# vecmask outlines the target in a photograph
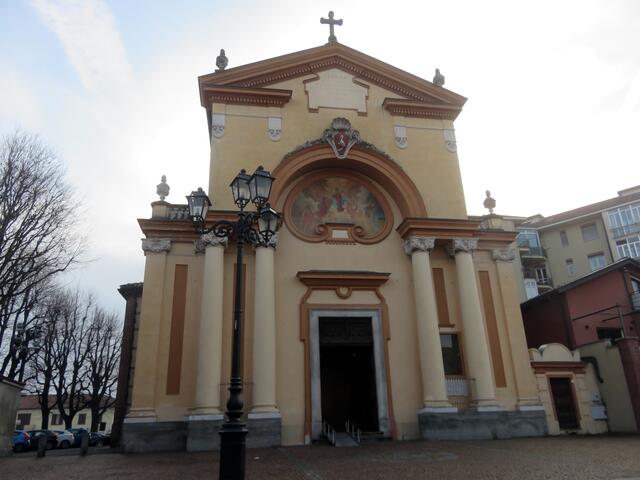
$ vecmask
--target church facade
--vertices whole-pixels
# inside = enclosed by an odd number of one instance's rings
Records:
[[[468,218],[456,149],[454,125],[466,98],[338,43],[326,45],[199,77],[200,98],[207,115],[211,143],[209,195],[213,203],[206,222],[235,218],[236,209],[228,185],[242,167],[251,173],[260,164],[275,177],[270,202],[284,220],[276,238],[267,245],[246,249],[242,357],[249,446],[307,444],[320,439],[327,426],[343,432],[347,422],[369,436],[396,439],[464,439],[543,435],[547,429],[527,351],[514,268],[514,233]],[[161,200],[152,204],[152,218],[140,219],[146,263],[130,407],[124,425],[123,444],[126,451],[214,449],[220,444],[217,431],[223,420],[230,371],[235,249],[228,240],[195,233],[185,205]]]

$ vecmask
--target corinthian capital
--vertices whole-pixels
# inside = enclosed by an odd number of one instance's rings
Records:
[[[278,241],[277,232],[270,237],[269,241],[265,243],[263,242],[257,245],[256,248],[263,247],[276,249]]]
[[[512,262],[515,258],[516,253],[514,249],[508,248],[503,249],[494,249],[492,252],[492,257],[494,261]]]
[[[159,253],[168,252],[171,247],[171,240],[163,238],[146,238],[142,240],[142,248],[145,254],[150,253]]]
[[[459,252],[463,252],[470,253],[477,248],[478,244],[478,239],[453,239],[448,247],[448,251],[450,255],[454,255]]]
[[[207,247],[219,247],[226,248],[228,241],[228,237],[220,237],[216,236],[213,232],[208,232],[210,233],[202,234],[200,238],[194,241],[194,247],[196,253],[204,253]]]
[[[413,236],[406,240],[405,241],[403,246],[406,254],[410,256],[416,251],[426,252],[430,252],[434,248],[435,244],[435,237],[419,237]]]

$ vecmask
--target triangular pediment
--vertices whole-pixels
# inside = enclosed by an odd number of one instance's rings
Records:
[[[445,116],[456,118],[467,98],[446,89],[342,44],[333,43],[205,75],[198,77],[202,107],[210,108],[212,95],[216,98],[220,98],[220,90],[232,88],[237,91],[245,90],[253,95],[268,95],[270,85],[277,84],[290,79],[312,75],[328,70],[337,69],[349,73],[356,78],[383,88],[402,98],[403,112],[418,111],[420,106],[439,109],[452,113]],[[392,98],[387,109],[398,109]]]

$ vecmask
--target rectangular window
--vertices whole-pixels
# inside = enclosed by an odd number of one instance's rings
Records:
[[[566,231],[563,230],[559,232],[560,234],[561,245],[564,247],[568,246],[569,244],[569,243]]]
[[[606,262],[605,255],[602,253],[596,253],[598,254],[589,255],[588,260],[589,258],[590,267],[592,272],[606,266]]]
[[[18,424],[22,426],[29,425],[31,421],[31,413],[21,413],[17,415],[17,420]]]
[[[621,338],[621,329],[617,328],[597,328],[597,334],[599,339],[608,339],[613,340]]]
[[[585,242],[595,240],[599,238],[598,230],[596,224],[589,224],[587,225],[582,225],[581,228],[582,237]]]
[[[539,283],[545,284],[549,284],[549,279],[548,274],[545,266],[542,267],[538,267],[535,269],[536,279]]]
[[[458,336],[455,334],[441,334],[440,337],[445,374],[446,375],[463,375],[463,371],[460,351],[458,341]]]
[[[61,425],[62,423],[61,415],[59,414],[52,414],[51,423],[53,425]]]
[[[640,257],[640,236],[633,236],[625,239],[617,240],[616,243],[617,252],[620,257]]]
[[[572,259],[566,259],[566,264],[567,272],[569,276],[574,276],[575,274],[575,267]]]
[[[632,277],[631,282],[633,293],[637,293],[636,294],[640,293],[640,280]]]
[[[86,420],[87,414],[85,413],[80,413],[78,416],[78,424],[80,425],[84,425],[86,424]]]
[[[105,431],[106,429],[106,422],[100,422],[99,427],[99,431]]]

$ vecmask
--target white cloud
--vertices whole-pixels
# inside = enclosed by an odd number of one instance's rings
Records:
[[[104,1],[100,0],[33,0],[33,5],[43,21],[58,37],[70,62],[87,91],[102,91],[129,83],[132,75],[124,47],[113,17]]]

